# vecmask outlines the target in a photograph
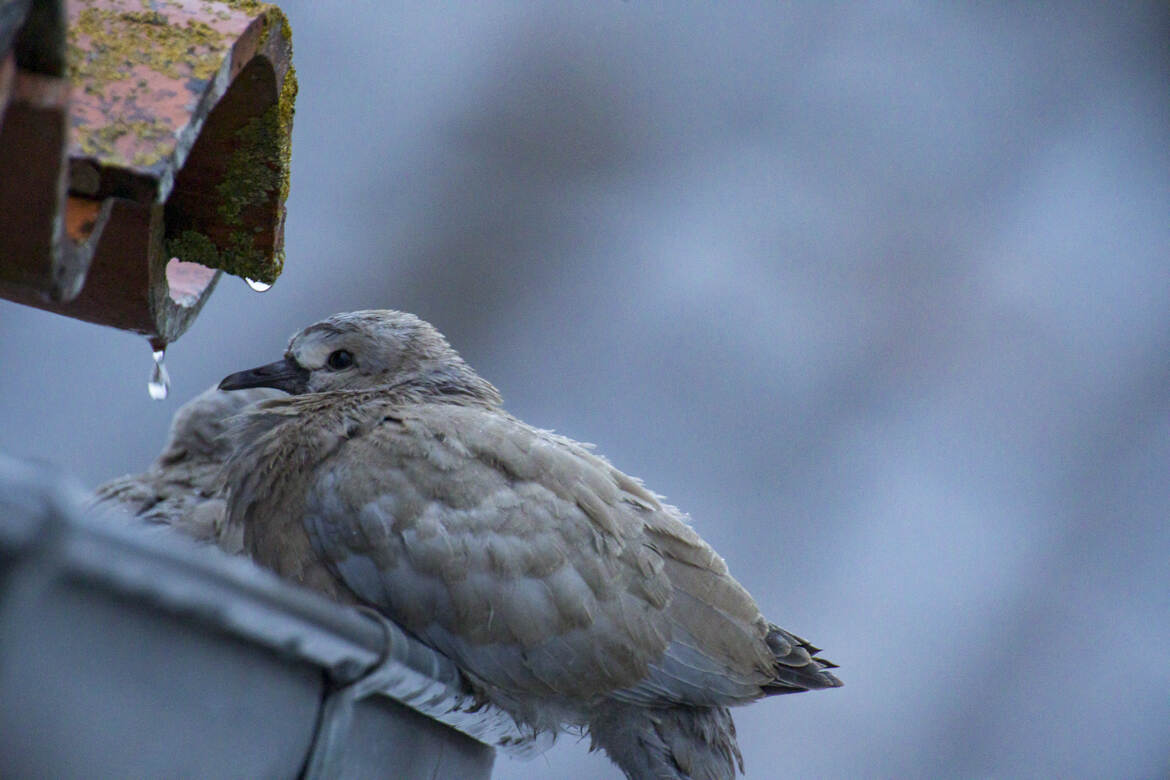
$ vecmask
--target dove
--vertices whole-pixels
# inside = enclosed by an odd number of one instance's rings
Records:
[[[720,557],[691,527],[686,516],[584,444],[525,423],[505,411],[499,392],[468,365],[433,326],[406,312],[374,310],[337,314],[295,333],[282,360],[224,378],[221,390],[272,387],[290,394],[255,406],[237,420],[236,447],[225,467],[228,521],[255,562],[344,603],[370,605],[455,662],[480,694],[535,730],[586,732],[628,778],[727,779],[744,769],[729,708],[774,695],[841,685],[811,644],[769,622]]]
[[[226,506],[218,482],[219,473],[234,446],[228,433],[228,420],[255,402],[286,395],[278,390],[262,388],[230,393],[212,387],[181,406],[173,416],[167,440],[161,453],[146,472],[122,476],[100,485],[91,496],[90,506],[100,510],[116,510],[146,523],[167,526],[199,541],[217,543],[228,553],[242,552],[242,538],[222,536]]]

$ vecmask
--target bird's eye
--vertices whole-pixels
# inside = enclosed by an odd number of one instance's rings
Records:
[[[353,361],[353,355],[347,350],[336,350],[329,355],[327,361],[328,367],[333,370],[342,370],[352,365]]]

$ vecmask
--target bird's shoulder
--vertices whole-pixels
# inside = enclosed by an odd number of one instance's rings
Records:
[[[524,491],[543,493],[573,509],[572,517],[586,521],[598,532],[621,541],[642,533],[641,513],[662,510],[657,497],[591,450],[591,446],[525,423],[501,409],[478,404],[385,402],[366,406],[358,428],[323,465],[324,474],[336,473],[354,485],[363,498],[375,498],[377,493],[404,480],[421,491],[420,499],[443,503],[456,511]]]

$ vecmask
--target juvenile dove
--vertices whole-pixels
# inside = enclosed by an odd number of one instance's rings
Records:
[[[497,390],[473,371],[432,326],[411,315],[390,310],[342,313],[307,327],[292,338],[283,360],[225,378],[221,389],[276,387],[292,395],[260,404],[242,418],[238,447],[226,468],[230,526],[243,528],[244,545],[258,563],[342,601],[370,604],[458,664],[484,696],[537,729],[587,728],[593,741],[631,778],[731,779],[742,765],[729,708],[772,694],[840,686],[815,647],[764,619],[753,599],[729,573],[723,559],[692,530],[681,513],[582,444],[528,425],[505,412]]]
[[[165,525],[199,541],[218,542],[228,553],[242,552],[242,537],[220,538],[224,523],[226,505],[218,481],[220,472],[234,446],[229,433],[228,421],[255,402],[286,395],[279,390],[262,388],[230,393],[212,387],[180,407],[174,415],[167,440],[161,453],[147,471],[120,477],[100,485],[94,492],[90,504],[96,508],[120,510],[145,523]]]

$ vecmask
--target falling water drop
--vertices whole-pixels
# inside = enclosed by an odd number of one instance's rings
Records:
[[[152,349],[152,355],[154,363],[150,379],[148,383],[148,393],[153,400],[164,400],[168,395],[170,380],[164,361],[165,355],[165,348],[160,349]]]
[[[245,278],[246,283],[253,291],[261,293],[268,291],[272,285],[261,281]]]

